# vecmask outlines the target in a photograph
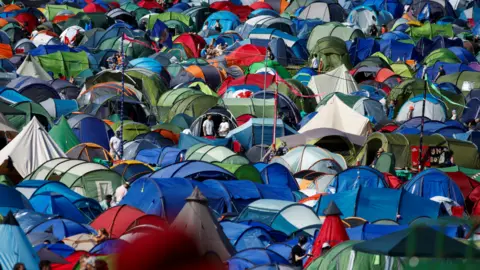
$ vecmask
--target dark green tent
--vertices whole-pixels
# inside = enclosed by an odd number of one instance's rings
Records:
[[[56,126],[55,124],[49,132],[49,134],[52,138],[63,151],[66,152],[76,145],[80,144],[80,142],[77,137],[74,133],[64,116],[62,116],[60,120]]]
[[[393,233],[368,241],[357,244],[353,246],[353,250],[373,254],[385,255],[395,257],[413,257],[442,259],[457,258],[480,258],[480,250],[451,238],[439,231],[427,226],[416,226]]]
[[[315,53],[323,62],[322,71],[326,72],[334,69],[344,64],[349,70],[352,67],[349,56],[348,50],[346,46],[344,41],[338,37],[328,36],[318,40],[313,48],[310,52],[311,59]]]

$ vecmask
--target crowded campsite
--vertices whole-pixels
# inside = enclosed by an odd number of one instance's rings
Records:
[[[0,6],[0,270],[137,270],[175,269],[224,270],[329,270],[480,269],[480,0],[117,0],[2,0]]]

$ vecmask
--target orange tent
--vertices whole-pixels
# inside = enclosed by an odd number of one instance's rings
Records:
[[[383,68],[378,71],[376,76],[375,81],[379,82],[383,82],[389,78],[397,74],[391,70],[387,68]]]
[[[53,22],[53,23],[57,23],[65,21],[73,17],[74,16],[76,15],[72,14],[69,14],[67,15],[58,15],[54,17]]]
[[[289,1],[285,0],[259,0],[259,2],[264,2],[270,5],[272,8],[280,13],[283,13],[288,6],[289,5]]]
[[[21,10],[21,9],[18,5],[12,4],[10,4],[3,7],[3,12],[8,12],[17,10]]]
[[[161,135],[165,138],[170,140],[176,144],[178,144],[178,143],[180,136],[179,134],[176,134],[171,131],[162,129],[153,130],[153,132],[159,133]]]
[[[0,28],[1,28],[8,24],[9,23],[6,19],[0,18]]]
[[[11,46],[8,44],[0,44],[0,58],[3,59],[7,58],[8,59],[12,57],[13,57],[13,52]]]

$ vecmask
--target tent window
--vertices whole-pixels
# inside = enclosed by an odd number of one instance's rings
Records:
[[[112,183],[109,181],[96,181],[97,194],[99,202],[100,201],[102,201],[105,195],[109,194],[113,194],[113,190]]]

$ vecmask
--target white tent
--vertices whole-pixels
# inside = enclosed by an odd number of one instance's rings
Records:
[[[331,128],[355,135],[368,136],[370,130],[369,119],[361,115],[342,102],[337,96],[333,96],[325,105],[320,107],[317,114],[305,125],[299,130],[299,134],[311,130],[321,128]]]
[[[4,148],[0,152],[0,162],[4,164],[10,158],[14,167],[21,176],[25,177],[46,161],[60,157],[67,157],[58,145],[54,141],[36,118],[34,117],[12,141]]]
[[[333,70],[320,75],[312,76],[307,86],[317,95],[321,95],[323,96],[333,92],[340,92],[345,94],[349,94],[353,92],[358,91],[358,86],[346,67],[342,65]],[[323,97],[320,96],[315,97],[318,103]]]
[[[23,62],[17,70],[17,74],[25,76],[29,76],[47,81],[52,80],[52,77],[47,73],[36,59],[30,55],[27,55],[27,56]]]

